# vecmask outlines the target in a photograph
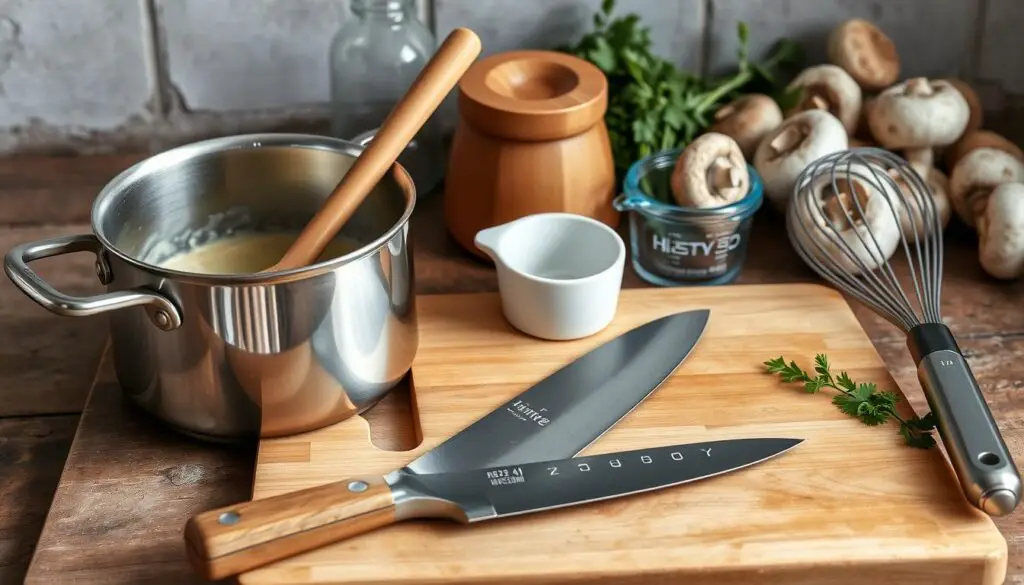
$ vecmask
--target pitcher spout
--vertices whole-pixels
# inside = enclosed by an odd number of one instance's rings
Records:
[[[480,250],[497,263],[501,263],[499,248],[499,242],[503,234],[508,228],[509,224],[504,224],[481,230],[474,236],[474,245]]]

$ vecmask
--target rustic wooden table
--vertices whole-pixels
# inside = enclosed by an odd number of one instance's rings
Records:
[[[193,443],[158,428],[121,403],[108,373],[103,373],[87,412],[81,415],[106,343],[104,318],[64,318],[47,313],[4,279],[0,284],[0,435],[0,583],[43,583],[199,583],[185,563],[179,528],[196,511],[248,498],[252,475],[255,446],[229,448]],[[1024,462],[1024,400],[1019,391],[1024,379],[1024,311],[1020,311],[1024,282],[999,282],[987,277],[977,265],[975,236],[957,223],[947,230],[943,312],[964,349],[1015,458]],[[111,155],[83,157],[19,157],[0,160],[0,250],[43,237],[87,232],[91,202],[103,183],[141,156]],[[428,194],[415,211],[412,230],[416,256],[417,290],[420,294],[496,290],[493,270],[465,253],[445,236],[438,195]],[[816,277],[797,259],[785,238],[780,216],[765,207],[757,215],[749,257],[739,283],[817,281]],[[900,332],[856,303],[851,304],[897,380],[920,413],[925,404]],[[33,264],[49,281],[68,293],[98,292],[90,254],[81,254]],[[1011,548],[1007,583],[1024,583],[1024,522],[1020,513],[997,521]],[[383,446],[406,415],[401,391],[367,414]],[[94,433],[82,433],[68,457],[80,419]],[[625,282],[626,287],[646,286],[629,270]],[[54,509],[42,540],[39,535],[52,503]],[[54,497],[62,471],[66,487]]]

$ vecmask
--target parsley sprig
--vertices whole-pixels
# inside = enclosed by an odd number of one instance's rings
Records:
[[[634,161],[656,152],[688,144],[714,122],[714,112],[729,101],[743,94],[759,92],[771,95],[783,106],[788,106],[800,96],[785,89],[786,78],[802,67],[804,54],[800,46],[790,38],[779,39],[761,62],[751,61],[748,50],[749,28],[745,22],[737,22],[738,49],[735,71],[722,77],[699,74],[679,69],[671,62],[655,53],[649,27],[644,25],[637,13],[614,14],[615,0],[603,0],[599,11],[593,15],[593,28],[573,44],[560,46],[556,49],[594,63],[606,76],[609,84],[608,103],[605,119],[609,134],[616,173],[620,178]]]
[[[935,419],[931,411],[923,417],[913,416],[907,419],[902,418],[894,409],[900,397],[892,391],[879,391],[875,383],[867,382],[857,383],[844,371],[833,377],[827,355],[817,354],[815,358],[814,376],[803,370],[792,359],[788,364],[782,356],[764,362],[769,374],[778,374],[784,383],[802,383],[805,391],[809,393],[817,393],[824,388],[830,388],[839,392],[832,399],[833,404],[842,412],[870,426],[882,425],[891,419],[899,422],[899,433],[907,445],[917,448],[926,449],[936,445],[932,432],[935,428]]]

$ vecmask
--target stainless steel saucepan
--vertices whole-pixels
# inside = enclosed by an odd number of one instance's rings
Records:
[[[413,182],[401,164],[386,175],[339,234],[339,241],[354,242],[350,252],[301,269],[270,273],[224,275],[183,272],[161,266],[165,258],[223,236],[248,232],[300,232],[362,150],[352,142],[312,135],[260,134],[219,138],[178,147],[139,162],[110,181],[94,201],[91,219],[93,233],[26,243],[13,248],[5,257],[5,273],[25,294],[53,313],[69,316],[108,315],[117,378],[125,394],[143,408],[183,432],[211,440],[235,440],[303,432],[332,424],[368,409],[394,387],[409,370],[418,345],[412,258],[408,237],[409,221],[417,197]],[[95,296],[74,297],[54,289],[28,266],[35,259],[88,250],[96,254],[96,273],[107,292]]]

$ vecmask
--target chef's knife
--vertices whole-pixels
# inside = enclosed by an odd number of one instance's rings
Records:
[[[274,502],[290,494],[243,504],[223,513],[231,519],[252,518],[259,530],[221,531],[218,517],[204,517],[186,528],[215,536],[211,539],[197,536],[191,541],[201,547],[188,551],[200,567],[226,549],[237,564],[248,566],[263,564],[268,550],[275,548],[293,551],[342,540],[400,521],[423,518],[443,518],[463,523],[470,523],[549,510],[665,488],[730,472],[767,460],[798,445],[803,439],[781,438],[746,438],[676,445],[524,464],[501,465],[482,469],[432,474],[418,474],[402,469],[377,478],[353,478],[342,484],[331,484],[306,490],[302,515],[296,515],[290,502],[275,507]],[[224,573],[214,564],[213,578]]]
[[[668,315],[632,329],[594,349],[555,372],[399,470],[403,475],[427,474],[527,464],[548,459],[567,458],[579,453],[636,407],[674,372],[701,338],[711,312],[706,309]],[[380,513],[360,508],[390,493],[375,485],[353,500],[348,492],[349,479],[335,483],[205,512],[188,520],[185,537],[194,566],[207,577],[217,579],[325,545],[341,537],[338,528],[341,523],[327,500],[333,495],[353,514],[362,514],[360,522],[372,527],[384,519]]]

